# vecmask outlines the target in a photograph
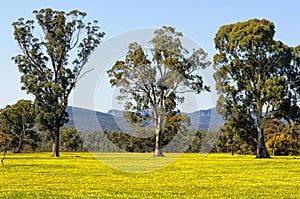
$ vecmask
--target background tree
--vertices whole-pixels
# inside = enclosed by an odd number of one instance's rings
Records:
[[[109,134],[107,131],[102,131],[104,132],[94,132],[90,133],[82,134],[83,146],[83,148],[89,150],[87,151],[102,152],[120,152],[121,150],[115,144],[111,144],[111,141],[106,138],[110,135]]]
[[[155,133],[153,133],[152,136],[146,137],[138,137],[135,133],[135,135],[130,137],[130,150],[133,152],[153,152],[155,147]],[[152,131],[154,130],[152,129],[151,129]]]
[[[290,130],[292,146],[292,155],[299,155],[300,153],[300,126],[298,121],[294,122],[290,125]]]
[[[256,131],[254,122],[253,118],[248,116],[242,112],[238,113],[240,114],[233,114],[223,126],[221,129],[221,131],[220,135],[218,139],[218,146],[221,150],[223,152],[227,152],[230,150],[233,155],[236,151],[240,154],[252,154],[253,150],[256,146]]]
[[[195,153],[199,153],[202,145],[203,143],[203,141],[207,132],[203,131],[195,130],[191,130],[191,134],[195,135],[194,136],[194,138],[188,150],[186,151],[188,152]]]
[[[119,148],[122,150],[129,151],[131,151],[131,145],[130,141],[131,135],[128,134],[124,132],[112,132],[107,135],[107,138]]]
[[[141,45],[134,43],[129,44],[127,55],[124,61],[117,61],[108,73],[110,78],[111,85],[120,88],[120,95],[118,99],[126,101],[125,106],[125,110],[135,113],[141,113],[138,111],[145,110],[149,111],[139,115],[139,119],[135,120],[142,122],[151,120],[154,126],[156,138],[154,156],[162,156],[161,145],[162,132],[166,118],[169,112],[174,111],[178,103],[182,103],[184,99],[181,94],[188,92],[200,93],[205,90],[210,90],[204,84],[202,78],[199,74],[199,69],[203,69],[209,66],[209,61],[207,61],[207,55],[202,48],[194,51],[190,54],[182,45],[180,38],[183,36],[181,32],[176,32],[174,28],[170,27],[164,27],[155,31],[155,36],[150,42],[150,50],[143,49]]]
[[[226,152],[231,151],[231,154],[234,155],[238,149],[241,143],[241,139],[239,136],[238,130],[239,130],[235,124],[231,121],[229,121],[225,123],[223,129],[222,127],[222,132],[218,140],[218,144],[220,148],[221,147],[223,152]],[[224,147],[225,149],[227,151],[224,151]]]
[[[275,28],[273,23],[264,19],[261,20],[253,19],[248,21],[222,26],[217,33],[214,40],[218,53],[214,56],[216,86],[217,90],[220,95],[218,100],[217,107],[218,112],[222,114],[225,119],[229,119],[235,115],[242,115],[246,118],[252,120],[257,136],[257,152],[256,156],[259,158],[268,158],[269,154],[266,148],[264,130],[264,120],[269,118],[292,117],[289,113],[292,107],[296,107],[292,97],[294,94],[290,82],[290,78],[295,74],[297,70],[295,66],[291,64],[292,58],[292,49],[282,43],[282,42],[274,40]],[[240,123],[241,127],[244,124]]]
[[[80,132],[77,129],[73,128],[63,128],[61,131],[61,148],[65,151],[75,151],[82,150],[83,146],[83,142],[82,141]]]
[[[296,122],[291,123],[293,124],[285,123],[281,120],[273,119],[271,120],[267,120],[265,124],[265,131],[267,140],[266,145],[269,151],[272,152],[272,155],[295,155],[299,154],[299,124]]]
[[[155,130],[148,126],[149,127],[135,129],[134,135],[124,132],[112,132],[107,134],[107,138],[119,148],[122,150],[132,152],[153,152],[155,149]],[[169,145],[168,148],[165,148],[165,151],[170,152],[182,152],[183,147],[187,147],[184,139],[192,137],[184,134],[189,134],[189,130],[185,127],[190,123],[189,118],[185,115],[180,114],[176,115],[175,113],[170,113],[165,117],[166,121],[162,130],[161,143],[163,147],[167,146],[172,140],[172,146]],[[175,136],[180,137],[179,139],[174,140]],[[131,119],[138,119],[135,117]],[[191,139],[189,143],[193,142]]]
[[[66,108],[68,104],[68,97],[78,81],[87,70],[83,70],[84,66],[87,62],[90,55],[96,47],[100,44],[100,39],[105,35],[100,31],[96,21],[84,23],[83,19],[85,18],[86,13],[75,10],[68,13],[61,11],[55,11],[48,8],[38,11],[34,11],[37,20],[29,20],[25,21],[23,17],[13,23],[14,33],[14,37],[20,47],[21,53],[13,58],[19,69],[22,74],[21,79],[22,89],[35,96],[35,104],[38,110],[37,120],[40,130],[47,130],[51,133],[53,142],[52,151],[52,156],[59,156],[60,129],[68,120],[68,116],[66,112]],[[39,26],[38,33],[34,32],[36,22]]]
[[[19,153],[21,152],[25,143],[30,143],[30,139],[36,134],[33,128],[35,125],[35,109],[33,103],[29,100],[19,100],[17,103],[11,106],[9,105],[5,107],[7,108],[2,109],[0,114],[1,124],[1,130],[2,132],[7,134],[8,135],[12,138],[11,145],[15,148],[14,152]]]
[[[190,147],[189,145],[191,144],[195,136],[188,127],[189,126],[191,125],[190,118],[186,115],[179,113],[181,112],[175,111],[169,111],[165,119],[164,127],[162,131],[163,132],[161,141],[165,151],[168,152],[183,152],[187,151]]]
[[[26,136],[26,138],[23,143],[22,151],[26,152],[30,152],[41,151],[42,149],[43,138],[44,134],[42,132],[38,131],[37,132],[34,126],[34,130]]]
[[[4,162],[6,155],[7,151],[10,150],[11,146],[11,143],[12,139],[10,135],[0,132],[0,152],[3,152],[3,156],[1,160],[2,166],[4,166]]]
[[[282,133],[278,135],[272,136],[266,143],[267,148],[271,151],[273,156],[276,155],[288,155],[290,151],[291,146],[290,137],[289,135]]]

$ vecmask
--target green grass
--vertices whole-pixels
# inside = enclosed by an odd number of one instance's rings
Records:
[[[8,154],[5,167],[0,167],[0,198],[273,198],[300,198],[300,157],[276,157],[272,159],[256,159],[252,156],[233,156],[225,154],[211,154],[203,158],[196,154],[185,154],[177,159],[178,154],[168,154],[163,158],[155,158],[150,154],[106,153],[93,155],[89,153],[62,153],[60,158],[52,158],[49,153],[35,153],[31,154]]]

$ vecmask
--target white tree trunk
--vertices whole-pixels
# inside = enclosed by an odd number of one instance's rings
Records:
[[[154,122],[156,138],[155,141],[155,147],[154,156],[163,156],[162,149],[161,141],[162,135],[163,123],[163,119],[161,115],[159,114],[157,110],[155,111],[154,112]]]
[[[257,124],[257,132],[258,136],[257,143],[257,153],[256,157],[259,158],[270,158],[270,156],[267,150],[265,142],[265,138],[263,124],[262,107],[260,104],[258,107]]]
[[[162,150],[161,147],[161,129],[157,128],[155,128],[156,137],[155,146],[154,156],[163,156]]]

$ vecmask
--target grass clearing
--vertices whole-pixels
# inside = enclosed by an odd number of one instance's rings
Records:
[[[61,158],[52,158],[49,153],[34,153],[30,154],[9,154],[5,162],[5,167],[0,167],[0,198],[300,198],[300,157],[276,157],[272,159],[256,159],[252,156],[233,156],[225,154],[211,154],[201,159],[199,154],[185,154],[176,160],[178,154],[168,154],[163,158],[155,158],[151,154],[143,153],[102,153],[93,155],[89,153],[61,153]],[[168,161],[172,162],[161,169],[149,172],[139,173],[133,173],[117,170],[105,165],[114,162],[127,162],[131,163],[125,165],[121,164],[123,169],[133,168],[137,166],[157,169]]]

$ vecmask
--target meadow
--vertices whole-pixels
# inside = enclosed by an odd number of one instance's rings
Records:
[[[61,153],[61,158],[52,158],[49,153],[29,153],[27,154],[8,154],[4,167],[0,167],[0,198],[127,198],[300,198],[300,157],[275,157],[271,159],[256,159],[252,156],[232,156],[228,154],[210,154],[203,156],[196,154],[184,154],[178,158],[179,154],[165,154],[165,158],[154,158],[151,153],[101,153],[97,154],[85,153]],[[120,166],[121,169],[116,169],[114,165]],[[143,167],[152,168],[144,171]]]

